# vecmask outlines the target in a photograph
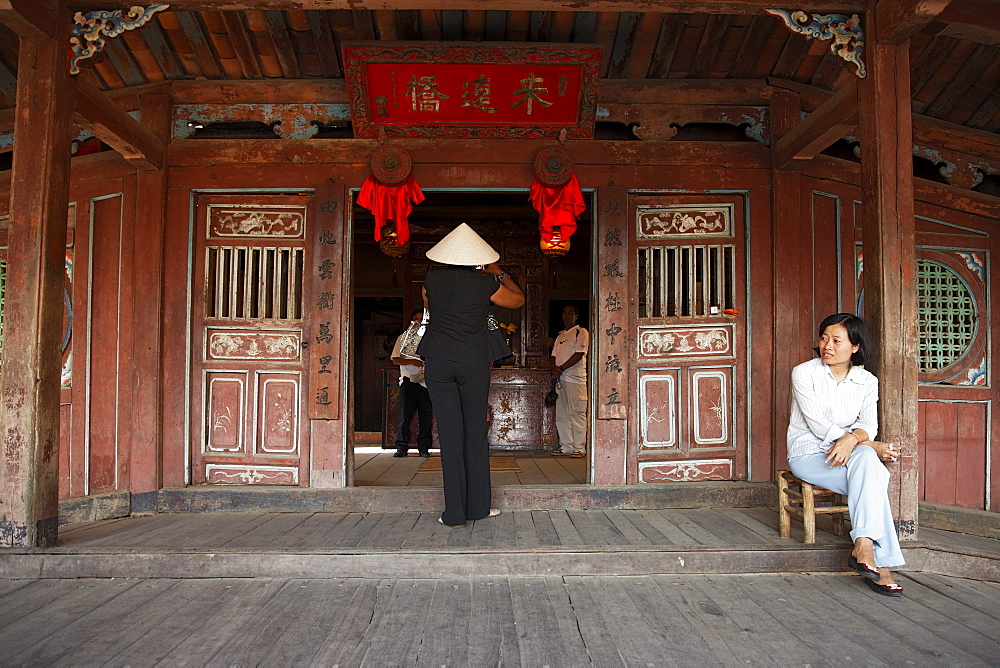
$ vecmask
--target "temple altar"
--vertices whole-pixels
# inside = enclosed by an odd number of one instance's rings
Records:
[[[504,450],[555,449],[558,442],[555,423],[555,406],[545,406],[544,398],[551,386],[551,373],[545,369],[498,368],[491,370],[491,384],[489,398],[491,417],[489,423],[488,440],[491,448]],[[384,417],[382,448],[392,449],[397,435],[399,380],[398,366],[382,368],[383,380],[383,413]],[[416,448],[417,418],[415,414],[411,425],[412,447]],[[440,447],[435,423],[433,447]]]

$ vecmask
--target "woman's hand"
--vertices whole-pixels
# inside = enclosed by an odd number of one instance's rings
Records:
[[[878,455],[881,461],[886,462],[892,462],[897,461],[900,452],[896,444],[892,442],[887,442],[873,441],[869,440],[864,443],[873,448]]]
[[[826,461],[831,467],[836,467],[845,466],[855,447],[859,444],[860,440],[853,433],[848,432],[836,440],[827,452]]]
[[[484,272],[497,276],[504,272],[501,267],[495,262],[484,266],[483,268]]]

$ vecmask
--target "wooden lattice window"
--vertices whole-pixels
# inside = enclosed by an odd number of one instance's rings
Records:
[[[291,247],[208,246],[206,250],[206,317],[224,319],[253,319],[298,320],[302,318],[303,249]]]
[[[919,364],[921,373],[932,373],[944,369],[963,357],[976,340],[979,318],[976,301],[969,287],[959,274],[944,264],[928,260],[917,260],[917,296],[918,302]]]
[[[725,309],[733,309],[735,298],[735,247],[731,244],[712,245],[656,246],[638,248],[638,262],[639,318],[676,317],[699,317],[722,314]]]

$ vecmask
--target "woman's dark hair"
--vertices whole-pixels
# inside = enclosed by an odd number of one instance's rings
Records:
[[[850,343],[858,346],[858,350],[851,355],[851,365],[862,365],[871,358],[874,348],[874,342],[868,325],[864,319],[849,313],[838,313],[826,317],[819,326],[818,336],[821,337],[826,328],[832,325],[843,325],[847,332]],[[815,354],[820,355],[819,348],[814,348]]]
[[[412,320],[414,315],[423,315],[423,308],[416,308],[411,312],[410,317],[411,322]]]

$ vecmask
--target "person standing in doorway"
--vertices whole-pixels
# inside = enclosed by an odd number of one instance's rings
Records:
[[[553,373],[557,381],[556,423],[558,435],[559,449],[550,453],[555,456],[586,457],[588,396],[587,389],[587,353],[589,349],[589,332],[577,324],[578,312],[574,305],[566,305],[562,311],[563,329],[555,339],[550,361]]]
[[[514,279],[497,265],[499,254],[468,225],[461,223],[426,253],[427,260],[438,263],[427,272],[423,291],[425,306],[430,312],[430,321],[416,352],[425,360],[427,384],[437,418],[442,464],[445,509],[438,521],[453,527],[465,526],[466,522],[497,516],[500,511],[490,506],[492,496],[487,437],[487,416],[492,354],[488,339],[488,318],[492,304],[509,309],[521,308],[525,297]]]
[[[397,339],[391,354],[391,361],[400,367],[398,410],[398,425],[394,457],[406,457],[410,446],[411,436],[411,422],[415,411],[418,416],[418,429],[417,446],[420,456],[425,458],[430,456],[429,450],[432,443],[432,405],[424,377],[424,363],[420,358],[402,357],[400,352],[403,338],[402,333]],[[419,322],[423,317],[424,310],[420,308],[413,311],[410,318],[412,322]]]

